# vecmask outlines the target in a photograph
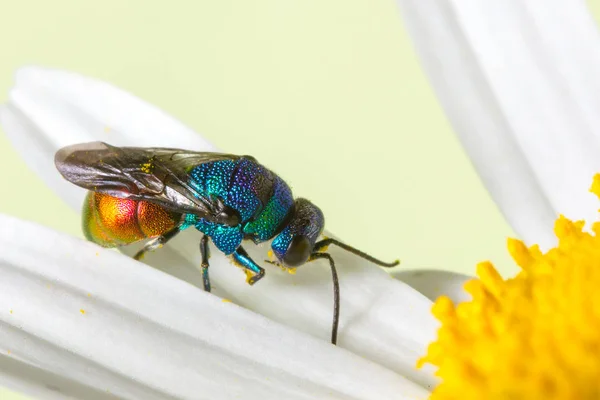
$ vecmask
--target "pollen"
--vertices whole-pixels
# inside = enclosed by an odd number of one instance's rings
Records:
[[[149,162],[143,163],[140,167],[141,171],[148,174],[152,173],[153,167],[154,169],[153,160],[151,159],[147,161]]]
[[[590,232],[584,231],[584,221],[573,222],[561,215],[555,224],[555,233],[558,239],[558,246],[543,254],[538,246],[526,247],[520,240],[508,239],[508,250],[521,270],[515,277],[504,280],[490,262],[482,262],[477,267],[478,278],[466,283],[465,290],[472,295],[473,300],[455,305],[448,297],[440,297],[433,306],[433,314],[441,323],[436,342],[430,344],[426,356],[419,360],[418,368],[428,362],[438,368],[436,374],[441,380],[429,399],[435,400],[456,399],[475,400],[526,399],[530,400],[575,399],[600,399],[600,265],[600,223],[593,224]],[[600,197],[600,175],[595,175],[591,191]]]
[[[246,269],[243,269],[244,272],[246,276],[246,283],[249,284],[250,284],[253,277],[254,277],[254,273]]]

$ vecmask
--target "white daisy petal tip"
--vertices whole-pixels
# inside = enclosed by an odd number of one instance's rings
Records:
[[[448,296],[455,303],[465,302],[471,300],[471,296],[464,290],[464,283],[475,278],[451,271],[437,270],[431,270],[412,270],[406,271],[398,270],[391,273],[393,277],[407,284],[425,296],[432,301],[443,295]]]
[[[455,132],[492,197],[515,232],[528,244],[539,243],[544,250],[555,246],[556,239],[553,233],[554,222],[560,212],[574,220],[597,221],[596,199],[587,193],[593,174],[600,172],[600,140],[599,94],[600,80],[600,34],[585,2],[577,1],[568,3],[552,0],[544,8],[522,1],[487,2],[439,0],[397,0],[398,4],[422,65]]]
[[[202,393],[205,398],[233,399],[239,396],[250,399],[365,399],[422,398],[428,392],[393,372],[337,347],[279,324],[199,290],[193,286],[136,262],[120,254],[15,218],[0,215],[0,242],[5,250],[0,254],[0,302],[8,309],[0,314],[0,348],[5,354],[0,363],[10,369],[0,374],[0,381],[43,385],[45,380],[31,378],[40,374],[57,374],[55,390],[67,396],[84,389],[95,395],[108,392],[122,398],[159,399],[173,397],[191,399]]]
[[[52,188],[62,200],[69,204],[73,209],[80,210],[85,193],[84,191],[76,187],[63,179],[55,168],[53,155],[55,150],[59,146],[54,146],[35,123],[11,103],[0,106],[0,126],[7,135],[9,139],[25,160],[28,166],[42,178],[48,186]]]
[[[69,144],[92,141],[105,141],[122,146],[136,146],[141,142],[153,147],[170,147],[177,146],[193,150],[216,151],[215,147],[207,140],[158,108],[107,82],[68,71],[32,66],[28,66],[17,70],[15,77],[15,84],[9,95],[9,104],[20,111],[29,120],[41,129],[41,138],[54,145],[54,150]]]

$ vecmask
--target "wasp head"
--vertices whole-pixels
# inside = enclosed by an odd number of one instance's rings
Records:
[[[316,241],[323,231],[324,223],[324,217],[322,211],[308,200],[301,198],[295,200],[293,213],[282,231],[276,236],[271,245],[273,252],[282,264],[287,267],[297,267],[307,262],[311,256]]]

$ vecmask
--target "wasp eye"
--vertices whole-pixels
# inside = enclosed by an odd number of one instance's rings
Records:
[[[286,266],[292,267],[296,267],[301,265],[305,263],[308,259],[312,251],[312,248],[308,238],[305,236],[296,236],[291,242],[284,256],[283,261]]]

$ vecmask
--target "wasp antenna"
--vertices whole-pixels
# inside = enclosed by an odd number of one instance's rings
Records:
[[[400,264],[400,260],[395,260],[394,262],[388,263],[375,258],[353,247],[332,238],[327,238],[316,243],[314,247],[314,251],[318,251],[326,248],[332,244],[337,246],[347,251],[371,262],[375,264],[383,267],[388,268],[394,267]]]
[[[334,260],[330,254],[326,253],[313,253],[310,258],[310,261],[317,259],[323,258],[329,260],[330,265],[332,274],[333,285],[334,289],[334,307],[332,328],[331,337],[331,343],[336,345],[337,341],[337,336],[339,323],[340,307],[340,295],[339,282]]]

